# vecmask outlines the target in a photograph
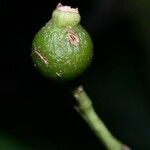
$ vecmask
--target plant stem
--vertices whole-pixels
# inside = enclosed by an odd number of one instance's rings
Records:
[[[103,122],[98,116],[95,111],[92,105],[92,103],[90,99],[84,90],[82,86],[79,86],[74,92],[74,96],[77,101],[77,106],[75,107],[77,111],[82,117],[86,122],[95,134],[102,143],[103,143],[107,150],[131,150],[127,146],[123,144],[112,135]]]

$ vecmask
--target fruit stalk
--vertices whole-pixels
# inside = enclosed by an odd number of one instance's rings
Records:
[[[95,111],[92,105],[92,103],[90,99],[84,90],[82,86],[79,86],[73,93],[75,98],[77,102],[77,106],[75,108],[77,111],[86,122],[98,138],[104,145],[107,149],[108,150],[130,150],[130,148],[125,145],[113,136],[107,128],[103,122],[98,116]]]

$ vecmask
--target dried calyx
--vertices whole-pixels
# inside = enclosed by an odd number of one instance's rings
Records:
[[[81,18],[79,13],[78,8],[72,8],[69,6],[64,6],[60,3],[59,3],[56,8],[53,12],[52,17],[54,23],[59,27],[73,26],[77,26],[79,23]]]
[[[69,6],[64,5],[64,6],[60,3],[59,3],[56,8],[56,9],[61,11],[68,12],[79,13],[78,8],[72,8]]]

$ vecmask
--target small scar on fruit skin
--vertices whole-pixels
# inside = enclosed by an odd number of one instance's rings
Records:
[[[76,34],[72,31],[69,31],[68,34],[68,38],[70,43],[76,46],[80,45],[79,44],[79,37],[78,39],[77,35],[74,35]]]
[[[56,75],[60,78],[62,77],[62,71],[60,69],[57,73],[56,71]]]
[[[42,56],[44,55],[42,54],[36,49],[34,51],[36,55],[37,53],[37,55],[44,63],[44,64],[48,65],[48,61],[46,57]]]
[[[59,77],[61,77],[61,73],[56,72],[56,75]]]

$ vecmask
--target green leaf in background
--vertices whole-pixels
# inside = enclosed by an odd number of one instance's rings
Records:
[[[27,146],[23,144],[18,140],[10,136],[6,135],[5,135],[2,133],[0,133],[0,150],[30,150],[32,149]]]

